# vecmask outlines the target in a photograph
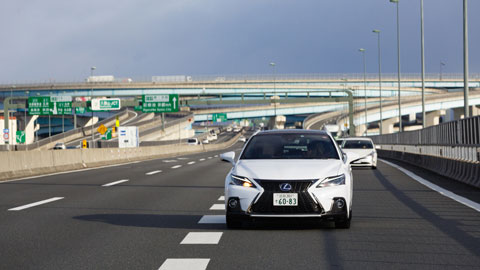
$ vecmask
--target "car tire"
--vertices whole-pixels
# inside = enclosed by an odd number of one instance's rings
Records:
[[[242,219],[238,217],[232,217],[231,215],[227,214],[226,217],[226,222],[227,228],[232,229],[241,229],[243,224],[243,219]]]
[[[377,166],[376,165],[372,165],[371,169],[372,167],[372,170],[376,170],[377,168]]]
[[[349,229],[351,224],[352,215],[352,211],[350,211],[350,214],[348,218],[346,216],[340,220],[336,221],[335,222],[335,227],[339,229]]]

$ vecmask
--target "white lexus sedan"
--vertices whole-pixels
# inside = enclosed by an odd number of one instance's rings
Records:
[[[343,154],[331,136],[324,131],[302,130],[271,130],[257,133],[250,138],[241,152],[239,159],[235,163],[235,152],[222,153],[221,158],[232,163],[233,167],[226,177],[225,182],[226,214],[227,228],[240,228],[244,222],[258,217],[265,218],[319,218],[334,221],[337,228],[349,228],[352,216],[352,196],[353,188],[350,161],[354,159],[355,154]]]
[[[348,138],[344,139],[341,146],[343,150],[357,154],[359,156],[358,159],[352,161],[351,165],[355,167],[370,167],[375,170],[377,166],[377,153],[373,142],[370,138],[360,137],[358,138]]]

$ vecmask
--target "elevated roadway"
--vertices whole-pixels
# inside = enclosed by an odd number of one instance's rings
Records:
[[[330,223],[265,221],[241,230],[228,230],[224,223],[224,211],[220,210],[223,204],[224,178],[232,165],[218,160],[218,151],[127,164],[111,167],[45,176],[24,180],[0,183],[0,244],[0,269],[297,269],[477,269],[480,264],[480,213],[420,184],[394,167],[380,161],[377,170],[354,169],[354,194],[352,227],[348,230],[334,229]],[[473,201],[480,202],[480,191],[422,171],[406,167],[422,177]],[[191,265],[183,268],[168,268],[173,263]],[[57,200],[34,206],[30,204],[53,198]],[[15,211],[10,210],[26,205],[31,206]],[[238,151],[242,144],[237,144],[232,149]],[[192,243],[192,236],[198,236]]]

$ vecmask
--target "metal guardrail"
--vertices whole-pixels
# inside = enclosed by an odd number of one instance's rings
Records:
[[[480,146],[480,116],[472,117],[440,124],[435,126],[428,127],[424,129],[384,135],[370,136],[375,143],[381,145],[424,145],[447,146],[455,146],[478,147]]]

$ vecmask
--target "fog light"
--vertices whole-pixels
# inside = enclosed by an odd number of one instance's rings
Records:
[[[339,199],[335,202],[337,207],[337,208],[342,209],[345,205],[345,203],[343,199]]]
[[[229,208],[236,208],[238,204],[238,200],[234,198],[230,198],[232,199],[229,199],[228,204]]]

